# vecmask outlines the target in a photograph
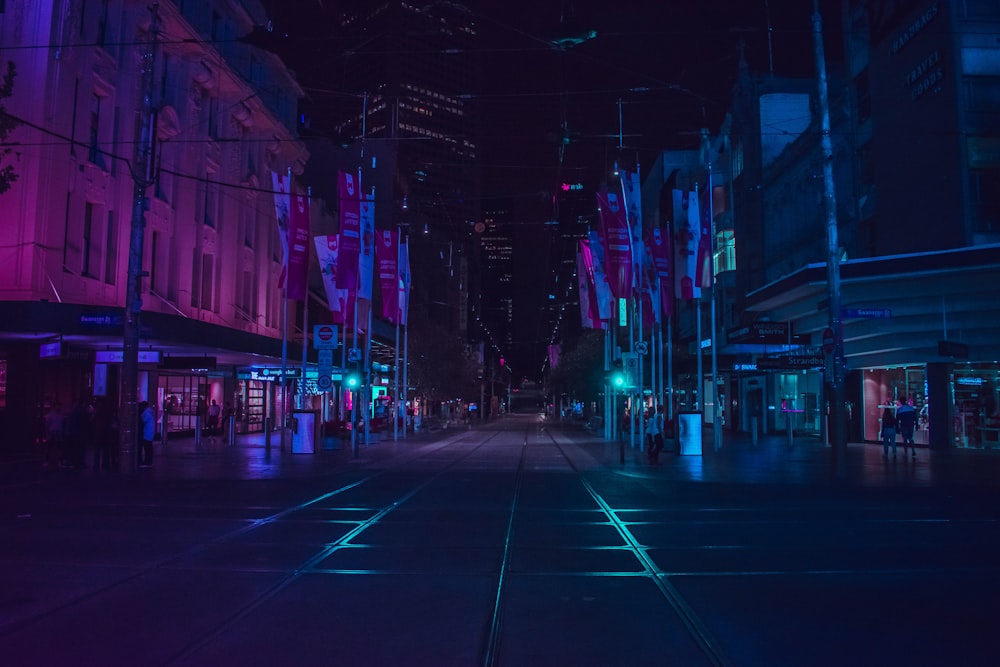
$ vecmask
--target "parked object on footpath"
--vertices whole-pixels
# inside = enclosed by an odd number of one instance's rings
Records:
[[[909,449],[914,459],[917,457],[914,438],[914,433],[917,420],[917,413],[914,407],[908,403],[905,396],[900,398],[901,404],[896,411],[896,425],[898,433],[902,439],[905,458],[907,455],[907,450]]]

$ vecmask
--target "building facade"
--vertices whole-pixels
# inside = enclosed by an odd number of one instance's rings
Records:
[[[11,162],[18,177],[10,191],[0,196],[0,360],[7,379],[1,412],[9,447],[39,440],[46,413],[97,397],[117,406],[128,251],[133,222],[135,178],[144,176],[134,160],[142,86],[140,60],[154,39],[151,99],[156,112],[154,156],[141,224],[144,228],[139,396],[154,403],[168,431],[192,429],[206,402],[232,403],[244,429],[262,429],[266,413],[279,409],[273,383],[251,378],[250,367],[276,364],[280,356],[284,303],[277,282],[283,252],[276,224],[270,172],[300,173],[309,155],[293,130],[300,87],[278,58],[236,41],[266,19],[260,2],[160,2],[152,8],[130,0],[30,2],[6,2],[0,15],[1,57],[16,64],[17,76],[7,110],[19,123],[11,138],[20,146]]]

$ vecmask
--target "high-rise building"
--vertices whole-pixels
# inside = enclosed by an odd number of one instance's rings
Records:
[[[467,268],[474,259],[474,225],[480,221],[474,91],[478,62],[469,47],[478,37],[473,14],[459,2],[440,2],[418,5],[397,0],[375,4],[363,1],[348,3],[339,11],[339,37],[346,46],[341,61],[331,65],[331,83],[351,96],[325,106],[313,119],[313,128],[325,115],[333,133],[366,144],[382,144],[389,163],[375,165],[361,159],[363,189],[376,191],[376,227],[386,228],[405,223],[410,233],[414,282],[413,311],[448,323],[468,336],[469,293],[476,293],[468,278],[478,273]]]

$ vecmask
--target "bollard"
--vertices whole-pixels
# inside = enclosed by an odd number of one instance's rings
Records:
[[[168,416],[165,410],[162,414],[161,425],[161,443],[164,447],[167,443],[168,435]]]
[[[266,454],[270,456],[271,450],[271,417],[265,417],[264,422],[264,439]]]
[[[790,416],[786,415],[787,433],[787,446],[790,450],[793,446],[793,432],[792,421]]]
[[[202,443],[202,439],[201,416],[196,414],[195,419],[194,441],[196,449],[201,449]]]
[[[750,420],[751,424],[752,446],[756,447],[758,443],[758,419],[756,416],[752,416]]]
[[[231,415],[228,417],[227,432],[227,444],[231,446],[235,446],[236,419],[235,415]]]

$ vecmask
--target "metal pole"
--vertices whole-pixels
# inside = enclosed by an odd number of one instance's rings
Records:
[[[717,343],[716,332],[717,324],[716,319],[717,313],[715,269],[714,263],[715,255],[715,222],[713,206],[713,179],[711,155],[711,146],[709,141],[708,150],[706,202],[710,225],[710,245],[709,266],[711,309],[710,317],[711,363],[711,377],[713,404],[713,445],[714,451],[719,451],[722,446],[722,427],[720,423],[721,408],[719,399],[718,384]]]
[[[285,426],[288,400],[287,393],[287,355],[288,333],[288,277],[286,268],[285,284],[282,290],[282,336],[281,359],[281,376],[279,385],[281,389],[281,412],[278,419],[280,451],[285,452],[286,440]],[[291,199],[292,195],[291,168],[287,170],[286,188],[289,199],[289,216],[291,213],[290,208],[292,204]],[[286,256],[283,260],[288,267],[288,257]],[[287,235],[287,224],[285,232]]]
[[[146,274],[142,268],[145,223],[146,191],[153,181],[152,166],[152,153],[155,134],[155,123],[153,110],[154,64],[160,26],[159,3],[154,1],[150,6],[151,22],[147,41],[141,57],[141,81],[140,126],[134,153],[133,174],[134,191],[127,270],[123,331],[123,357],[120,384],[120,470],[125,473],[134,473],[137,469],[136,455],[139,433],[137,404],[138,392],[138,353],[140,332],[141,298],[141,280]]]
[[[298,383],[298,403],[300,409],[306,409],[305,400],[306,372],[308,360],[309,336],[309,293],[308,272],[309,252],[306,255],[307,266],[306,273],[306,285],[303,316],[302,338],[301,374]],[[311,210],[311,185],[307,189],[307,215]],[[307,216],[311,219],[311,215]]]
[[[844,409],[845,392],[844,381],[845,366],[843,333],[841,315],[840,258],[833,170],[833,154],[830,133],[830,122],[826,67],[822,31],[822,20],[819,9],[819,0],[813,0],[814,12],[812,18],[817,68],[821,122],[821,142],[823,157],[824,198],[828,247],[827,256],[829,323],[834,335],[834,350],[832,356],[831,400],[830,413],[831,418],[830,431],[837,472],[839,476],[845,476],[847,471],[847,448]]]

